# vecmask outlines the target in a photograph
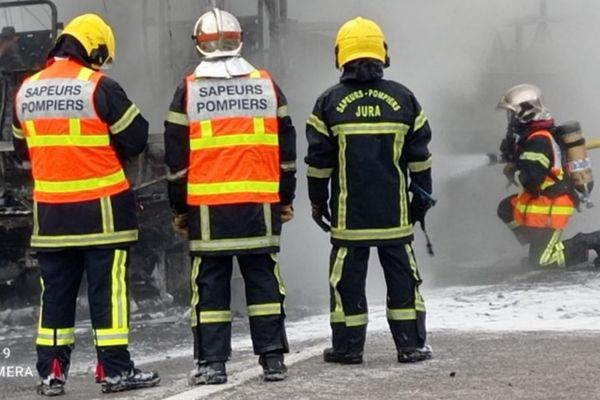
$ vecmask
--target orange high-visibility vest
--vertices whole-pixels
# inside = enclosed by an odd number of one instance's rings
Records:
[[[567,225],[570,217],[576,208],[569,194],[565,194],[552,198],[542,195],[535,197],[523,190],[519,195],[512,200],[514,208],[513,214],[515,221],[524,226],[541,228],[564,229]],[[554,163],[551,168],[550,174],[546,176],[540,187],[542,191],[564,179],[564,171],[562,164],[560,148],[548,130],[541,130],[530,135],[529,139],[536,136],[542,136],[548,138],[552,144]]]
[[[102,74],[71,60],[57,60],[49,67],[26,79],[19,90],[16,98],[17,114],[22,126],[29,150],[34,181],[34,199],[39,202],[54,203],[65,203],[86,201],[108,196],[121,192],[129,188],[129,184],[126,178],[120,162],[110,143],[109,126],[97,116],[94,104],[94,93]]]
[[[188,173],[187,200],[190,205],[213,205],[243,203],[279,203],[279,187],[280,173],[277,112],[277,99],[273,82],[266,71],[256,70],[247,76],[228,79],[206,78],[198,78],[193,74],[187,77],[187,113],[189,121],[190,160]]]

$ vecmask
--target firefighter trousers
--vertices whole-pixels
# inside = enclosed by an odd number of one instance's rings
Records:
[[[233,266],[233,256],[192,256],[191,299],[191,319],[194,338],[194,359],[200,361],[227,361],[231,352],[231,330],[232,312],[230,308],[231,294],[231,281]],[[285,289],[281,276],[276,254],[236,255],[244,281],[246,302],[254,353],[258,355],[273,351],[287,353],[288,347],[284,324],[284,307]]]
[[[368,308],[365,288],[370,247],[340,247],[334,246],[331,253],[329,282],[330,286],[330,293],[332,341],[334,352],[340,354],[363,354],[368,318]],[[377,247],[378,254],[387,286],[387,317],[391,332],[398,351],[423,347],[426,341],[425,310],[424,302],[419,290],[421,280],[411,244],[400,244],[402,245]]]
[[[40,376],[46,379],[52,372],[56,377],[62,373],[66,378],[69,368],[71,352],[75,343],[75,318],[77,297],[84,271],[87,279],[88,299],[95,346],[97,351],[98,365],[97,373],[112,377],[131,370],[134,366],[127,348],[129,327],[128,316],[129,307],[127,281],[128,249],[81,248],[68,250],[39,252],[37,256],[40,265],[42,289],[41,306],[36,344],[38,357],[37,368]]]
[[[579,235],[567,240],[561,240],[562,230],[547,228],[529,227],[521,225],[515,221],[513,214],[514,208],[512,201],[515,194],[506,198],[500,202],[497,213],[499,218],[510,228],[521,245],[529,245],[528,261],[530,265],[540,267],[557,266],[561,267],[570,266],[586,262],[588,261],[588,246],[583,239],[583,236]]]

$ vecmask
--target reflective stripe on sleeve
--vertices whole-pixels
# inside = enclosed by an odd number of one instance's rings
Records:
[[[420,172],[425,171],[431,168],[432,166],[432,157],[430,156],[427,160],[418,162],[410,162],[408,163],[408,167],[411,172]]]
[[[307,175],[308,177],[317,178],[330,178],[333,173],[333,168],[318,168],[310,166],[309,166],[307,170]]]
[[[307,122],[307,124],[311,126],[318,132],[323,134],[324,135],[329,136],[328,130],[327,127],[324,122],[320,119],[314,114],[311,114]]]
[[[122,117],[109,128],[112,134],[117,134],[121,132],[127,128],[140,113],[139,109],[136,105],[132,104],[125,112]]]
[[[549,168],[550,166],[550,162],[549,158],[545,155],[541,153],[533,152],[523,152],[520,157],[521,161],[522,160],[534,161],[539,163],[545,168]]]
[[[189,120],[187,115],[188,114],[171,111],[169,111],[167,117],[166,121],[170,123],[171,123],[184,126],[189,126]]]
[[[421,110],[419,114],[415,119],[414,123],[413,132],[417,132],[420,129],[426,124],[427,120],[427,118],[422,110]]]

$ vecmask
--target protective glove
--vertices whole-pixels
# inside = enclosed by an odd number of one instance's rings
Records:
[[[503,169],[503,173],[511,184],[517,185],[514,177],[516,170],[516,164],[512,162],[507,162]]]
[[[427,212],[432,206],[431,201],[421,196],[415,194],[412,199],[410,203],[409,210],[411,220],[414,226],[419,221],[424,229],[425,223],[425,216]]]
[[[329,224],[331,221],[331,217],[326,203],[322,203],[320,204],[312,204],[312,217],[319,227],[325,232],[330,232],[331,228]],[[323,221],[326,220],[327,222]]]
[[[288,205],[281,205],[281,219],[282,223],[284,223],[288,222],[294,218],[294,209],[291,203]]]
[[[188,216],[187,212],[182,214],[175,214],[172,219],[172,226],[175,232],[180,236],[185,239],[187,239],[189,235],[188,226]]]

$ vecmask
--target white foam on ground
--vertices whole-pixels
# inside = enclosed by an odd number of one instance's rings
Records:
[[[557,331],[600,331],[600,276],[593,276],[583,283],[577,284],[510,283],[498,285],[455,287],[424,291],[428,313],[428,331],[447,330],[478,332]],[[291,348],[298,342],[300,349],[285,358],[288,365],[319,355],[330,338],[329,315],[321,314],[286,324]],[[183,400],[200,399],[215,393],[235,387],[258,377],[261,369],[252,366],[245,371],[235,374],[228,384],[208,387],[198,387],[190,389],[168,398],[172,400]],[[375,305],[369,309],[369,321],[368,332],[374,333],[388,330],[385,305]],[[251,349],[250,338],[246,336],[233,339],[233,347],[237,349]],[[318,344],[303,348],[300,343],[316,340]]]

